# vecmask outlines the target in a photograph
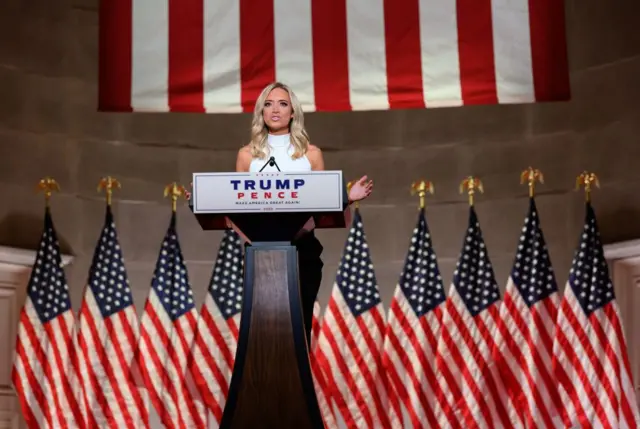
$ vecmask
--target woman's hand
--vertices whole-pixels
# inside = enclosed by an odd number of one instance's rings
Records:
[[[371,193],[373,188],[373,184],[372,180],[367,181],[367,175],[361,177],[358,181],[353,184],[349,192],[349,201],[354,202],[362,200],[368,197]]]
[[[191,200],[192,192],[186,189],[184,189],[184,195],[187,201]],[[193,182],[191,182],[190,185],[190,189],[194,188],[193,187]]]

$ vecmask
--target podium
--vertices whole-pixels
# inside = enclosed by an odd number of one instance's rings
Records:
[[[311,218],[317,228],[345,228],[349,223],[348,197],[341,171],[323,171],[295,173],[194,173],[190,207],[204,231],[228,229],[227,218],[250,241],[245,244],[244,286],[239,335],[233,371],[220,429],[312,429],[320,429],[324,427],[315,392],[304,326],[299,286],[297,251],[292,241]]]

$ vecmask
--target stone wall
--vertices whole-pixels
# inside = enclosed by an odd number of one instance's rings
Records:
[[[637,1],[566,0],[573,100],[569,103],[403,111],[306,114],[311,140],[324,149],[326,168],[343,170],[349,179],[368,174],[376,183],[374,194],[361,208],[380,287],[387,306],[404,260],[417,213],[415,199],[408,195],[411,182],[421,177],[434,181],[437,193],[428,199],[428,217],[445,282],[450,280],[467,221],[467,198],[457,192],[462,177],[471,174],[481,177],[486,193],[478,198],[477,209],[499,282],[505,283],[527,206],[527,188],[519,184],[519,173],[530,164],[543,171],[546,181],[539,189],[538,205],[560,284],[565,282],[583,218],[583,194],[575,191],[575,176],[585,168],[598,173],[603,186],[593,197],[606,243],[640,236],[640,201],[637,197],[640,123],[640,33],[636,29],[640,6]],[[233,170],[237,149],[248,140],[249,115],[142,114],[97,113],[97,0],[3,0],[0,4],[0,194],[0,244],[36,248],[42,226],[43,202],[35,193],[35,184],[42,175],[53,175],[63,188],[51,205],[64,250],[77,258],[67,270],[74,306],[78,306],[94,248],[104,216],[104,199],[95,189],[100,178],[108,173],[121,181],[123,188],[115,197],[114,209],[121,241],[139,312],[146,297],[159,245],[169,221],[170,204],[162,198],[163,187],[175,179],[187,185],[192,170]],[[180,208],[179,229],[194,291],[200,300],[204,296],[221,234],[202,231],[186,208]],[[346,230],[319,232],[324,247],[325,279],[320,298],[326,303],[345,239]]]

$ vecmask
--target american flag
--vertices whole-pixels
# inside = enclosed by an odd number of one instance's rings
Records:
[[[595,428],[640,428],[640,422],[620,314],[605,258],[595,213],[590,203],[586,203],[585,221],[578,247],[575,252],[572,266],[559,310],[553,348],[553,366],[559,385],[564,423],[568,427]]]
[[[316,348],[322,324],[322,311],[320,303],[315,300],[313,310],[312,327],[309,353],[312,355]]]
[[[88,410],[89,427],[112,428],[149,428],[149,419],[147,395],[143,388],[138,389],[137,369],[135,365],[135,352],[139,337],[139,323],[119,242],[111,208],[107,205],[105,220],[94,254],[79,314],[78,342],[81,351],[80,366],[84,394]]]
[[[276,79],[288,84],[297,94],[305,111],[377,110],[567,100],[570,96],[563,2],[550,0],[258,0],[112,0],[101,2],[99,49],[99,109],[105,111],[129,111],[250,112],[261,89]]]
[[[388,428],[387,396],[381,364],[381,359],[385,322],[385,315],[367,242],[360,213],[357,208],[354,217],[328,305],[325,311],[317,348],[315,352],[321,369],[328,385],[331,398],[335,402],[344,421],[348,427]]]
[[[192,351],[193,359],[189,365],[196,385],[205,403],[217,422],[216,426],[220,423],[228,394],[228,390],[233,369],[237,345],[242,304],[243,288],[244,262],[240,237],[234,230],[230,229],[225,232],[220,244],[218,253],[207,294],[201,311]]]
[[[19,399],[24,419],[29,428],[55,427],[64,428],[86,427],[82,413],[82,399],[75,396],[78,375],[75,356],[75,317],[73,313],[56,233],[49,208],[45,212],[44,227],[33,268],[27,288],[27,297],[20,313],[14,359],[11,377]]]
[[[562,423],[556,408],[560,401],[551,365],[553,340],[559,301],[558,290],[534,198],[530,198],[530,204],[519,241],[515,259],[507,285],[498,323],[498,329],[503,339],[494,351],[493,363],[508,387],[507,389],[512,406],[511,410],[516,412],[526,428],[561,428]]]
[[[161,422],[166,428],[206,428],[207,416],[206,409],[193,383],[189,382],[190,375],[187,365],[189,361],[198,318],[186,266],[182,254],[176,227],[176,215],[174,211],[162,243],[151,284],[151,288],[140,323],[140,338],[136,360],[143,380]]]
[[[424,210],[422,209],[412,236],[409,251],[391,303],[385,336],[383,364],[389,383],[393,388],[388,394],[403,404],[410,419],[412,428],[438,427],[431,401],[438,389],[436,378],[433,369],[435,353],[442,323],[442,310],[446,297]],[[394,427],[407,427],[406,423],[399,421],[394,423]]]
[[[470,209],[467,231],[464,238],[463,247],[454,274],[453,282],[444,308],[443,323],[436,353],[436,371],[440,374],[439,381],[441,389],[437,396],[436,415],[440,427],[478,427],[482,428],[511,427],[509,416],[502,401],[505,393],[500,390],[501,385],[487,369],[497,332],[497,324],[499,316],[500,293],[482,234],[477,215],[473,206]]]
[[[310,342],[311,346],[309,351],[310,363],[314,384],[318,405],[321,412],[324,423],[326,429],[336,429],[338,428],[330,399],[328,386],[315,355],[319,336],[321,331],[322,317],[320,304],[317,300],[314,304],[313,312],[311,340]]]

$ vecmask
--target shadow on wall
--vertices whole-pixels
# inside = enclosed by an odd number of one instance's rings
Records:
[[[609,244],[636,239],[640,239],[640,208],[634,207],[618,207],[613,210],[607,210],[603,208],[598,216],[598,222],[601,234],[603,244]]]
[[[31,214],[30,213],[11,213],[4,217],[0,222],[0,241],[1,245],[37,251],[43,229],[44,221],[42,215],[38,216]],[[71,247],[67,241],[62,237],[58,228],[56,231],[62,254],[73,255]]]

